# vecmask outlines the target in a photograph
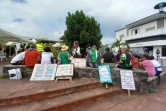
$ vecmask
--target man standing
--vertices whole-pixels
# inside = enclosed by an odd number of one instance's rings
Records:
[[[94,46],[90,49],[92,50],[89,50],[89,52],[87,56],[88,56],[89,66],[93,68],[97,68],[100,62],[100,54],[98,50],[97,51],[97,46],[96,45],[92,45]]]
[[[158,60],[159,58],[160,60],[160,50],[158,49],[156,50],[157,62]]]
[[[28,49],[25,53],[25,65],[28,67],[34,67],[36,63],[37,65],[40,61],[40,55],[41,57],[40,51],[39,53],[36,49],[36,45],[34,43],[33,45],[32,43],[31,48]]]

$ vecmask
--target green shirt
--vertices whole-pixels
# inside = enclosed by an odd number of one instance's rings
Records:
[[[68,52],[60,52],[61,65],[62,64],[69,64],[68,57]]]

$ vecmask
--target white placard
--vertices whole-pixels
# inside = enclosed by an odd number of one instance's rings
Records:
[[[73,75],[73,64],[61,64],[63,65],[58,65],[56,75],[56,77],[63,77],[67,76],[68,77],[72,77]]]
[[[71,61],[72,64],[73,62],[74,66],[74,67],[85,68],[86,66],[86,59],[82,58],[73,58]]]
[[[54,80],[55,79],[55,75],[57,67],[57,64],[35,64],[35,66],[31,77],[30,81],[39,81],[44,80],[42,81],[47,80]]]
[[[121,80],[122,89],[133,90],[135,90],[135,84],[133,76],[133,72],[129,70],[120,70]]]

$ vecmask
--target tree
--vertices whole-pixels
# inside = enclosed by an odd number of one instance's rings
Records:
[[[125,43],[127,42],[122,42],[123,37],[118,38],[120,39],[116,39],[116,41],[112,44],[111,49],[116,47],[120,48],[122,46],[126,46],[129,50],[130,48],[129,44]]]
[[[72,15],[69,11],[68,14],[68,16],[66,18],[66,23],[67,29],[64,31],[64,35],[59,39],[63,40],[64,43],[70,47],[71,47],[73,46],[73,42],[77,40],[78,42],[79,40],[80,46],[81,48],[85,49],[87,44],[94,45],[98,46],[99,47],[101,46],[101,42],[102,36],[100,28],[100,24],[96,21],[94,17],[89,17],[84,14],[82,10],[81,11],[77,11],[73,14]]]

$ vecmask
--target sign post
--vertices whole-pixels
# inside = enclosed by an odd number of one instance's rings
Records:
[[[106,90],[108,88],[108,84],[111,83],[112,83],[112,78],[110,70],[110,66],[108,65],[99,65],[98,67],[99,73],[100,83],[105,83]]]
[[[74,67],[82,68],[86,68],[86,59],[82,58],[73,58],[71,61],[71,63],[75,64],[74,65]]]
[[[135,85],[133,76],[133,72],[129,70],[120,70],[121,80],[122,89],[124,89],[128,90],[128,96],[131,96],[131,94],[130,90],[135,90]]]
[[[35,66],[31,77],[30,81],[35,81],[50,80],[54,80],[55,79],[55,75],[57,66],[57,64],[35,64]]]
[[[73,64],[61,64],[63,65],[58,65],[56,75],[56,81],[59,79],[70,79],[70,82],[72,80],[73,72]]]

